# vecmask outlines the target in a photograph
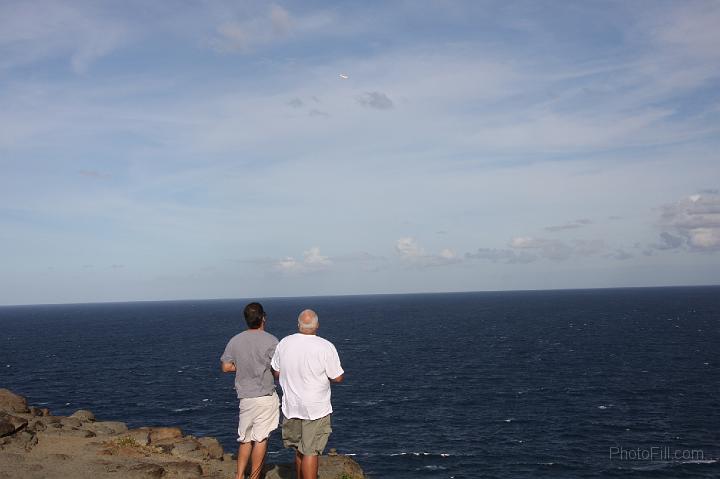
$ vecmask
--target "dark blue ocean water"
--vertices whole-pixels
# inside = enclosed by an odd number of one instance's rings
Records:
[[[565,477],[720,478],[720,287],[669,288],[269,299],[262,301],[269,314],[268,330],[280,338],[293,332],[298,312],[309,306],[320,313],[321,335],[335,343],[346,371],[346,382],[333,388],[334,432],[328,445],[353,456],[373,478],[496,478]],[[55,414],[68,414],[79,408],[91,409],[99,418],[124,420],[130,425],[180,425],[188,434],[217,436],[229,450],[234,448],[237,409],[232,377],[219,372],[219,357],[228,339],[244,327],[241,312],[246,300],[168,302],[10,307],[0,308],[0,385],[25,395],[31,404],[48,406]],[[291,460],[275,434],[270,442],[270,462]]]

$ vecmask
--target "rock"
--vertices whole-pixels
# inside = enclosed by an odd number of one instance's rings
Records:
[[[77,410],[77,411],[73,413],[70,417],[76,418],[83,422],[94,422],[95,420],[95,414],[88,410]]]
[[[3,437],[8,436],[14,433],[16,429],[10,421],[4,419],[0,419],[0,437]]]
[[[43,416],[50,416],[51,414],[49,409],[47,408],[41,408],[40,411],[41,412]]]
[[[9,435],[14,434],[19,431],[25,428],[28,423],[25,419],[15,416],[6,413],[0,412],[0,437]]]
[[[210,437],[204,437],[197,440],[202,447],[206,449],[210,458],[213,459],[223,459],[224,451],[222,446],[216,438]]]
[[[38,439],[36,435],[31,433],[27,431],[22,431],[22,432],[14,436],[15,440],[14,442],[21,447],[28,451],[38,443]]]
[[[358,463],[346,456],[338,455],[334,456],[321,456],[319,459],[319,479],[343,477],[349,479],[360,479],[364,478],[364,474]]]
[[[43,411],[36,407],[32,406],[30,407],[29,408],[29,413],[33,416],[43,416]]]
[[[62,417],[54,416],[44,416],[42,419],[43,422],[49,425],[52,424],[60,424],[62,419]]]
[[[29,412],[26,399],[22,396],[14,394],[9,390],[4,388],[0,388],[0,411],[5,411],[13,413],[25,413]]]
[[[61,461],[66,461],[70,459],[70,456],[66,454],[58,453],[52,453],[54,454],[49,454],[48,457]]]
[[[63,428],[76,429],[80,427],[81,427],[82,423],[79,418],[73,417],[65,417],[61,418],[60,423],[61,423]]]
[[[120,438],[128,438],[133,441],[137,444],[141,446],[145,446],[149,444],[149,430],[146,428],[140,428],[138,429],[131,429],[124,432],[120,434]]]
[[[102,422],[87,423],[83,424],[83,429],[89,430],[93,432],[99,436],[104,436],[120,434],[128,431],[127,425],[123,422],[111,421],[100,421]]]
[[[28,424],[27,429],[32,432],[38,432],[47,429],[47,425],[40,419],[31,419]]]
[[[152,442],[152,446],[163,452],[170,455],[176,444],[174,439],[167,439],[153,443]]]
[[[126,473],[121,476],[124,478],[128,478],[157,479],[161,478],[166,473],[165,468],[157,464],[145,463],[139,463],[128,468]]]
[[[281,464],[279,465],[276,464],[272,465],[267,465],[264,469],[264,479],[286,479],[295,477],[294,466],[290,466],[289,464]]]
[[[37,432],[38,437],[42,440],[45,439],[62,437],[67,438],[71,437],[80,438],[88,438],[95,437],[95,433],[87,430],[77,429],[64,429],[66,428],[56,429],[51,428],[44,431]]]
[[[174,443],[174,446],[171,451],[171,454],[175,456],[180,456],[185,455],[190,452],[197,450],[200,446],[199,442],[193,439],[184,439]]]
[[[202,476],[203,472],[201,466],[195,462],[185,461],[183,462],[165,464],[165,470],[167,474],[167,477],[177,479],[196,479]]]
[[[235,455],[225,452],[217,439],[211,437],[199,438],[189,435],[184,437],[179,427],[146,427],[128,430],[126,423],[110,421],[94,421],[94,415],[89,411],[80,410],[68,417],[52,416],[36,407],[23,413],[9,411],[27,408],[23,398],[4,390],[2,396],[4,410],[0,410],[0,437],[0,461],[0,479],[48,479],[53,478],[94,479],[229,479],[235,476]],[[363,477],[360,467],[351,459],[344,456],[321,456],[319,479],[359,479]],[[295,476],[293,464],[266,464],[267,479],[287,479]]]
[[[182,437],[182,432],[180,428],[176,427],[154,427],[150,429],[150,434],[149,438],[151,444],[160,441],[168,439],[173,439]]]
[[[207,449],[200,447],[199,448],[188,451],[184,453],[176,453],[174,449],[172,454],[181,457],[201,461],[206,461],[210,458]]]

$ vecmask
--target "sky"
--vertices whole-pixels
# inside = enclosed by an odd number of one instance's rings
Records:
[[[395,2],[291,1],[25,1],[0,1],[0,304],[21,304],[355,294],[720,284],[720,10],[719,1],[399,1]]]

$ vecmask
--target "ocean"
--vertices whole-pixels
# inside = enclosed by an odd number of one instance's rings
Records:
[[[328,445],[358,461],[370,478],[720,478],[720,287],[660,288],[358,296],[260,299],[268,313],[267,330],[279,338],[294,332],[298,313],[306,307],[317,310],[320,320],[319,334],[336,345],[346,372],[345,383],[333,386],[333,432]],[[130,427],[177,424],[187,434],[216,436],[231,453],[236,447],[237,404],[231,374],[220,373],[219,358],[229,338],[245,328],[241,310],[248,300],[221,300],[0,307],[0,385],[26,396],[29,402],[63,415],[82,408],[92,410],[99,419],[126,421]],[[289,462],[292,457],[275,432],[269,444],[269,462]]]

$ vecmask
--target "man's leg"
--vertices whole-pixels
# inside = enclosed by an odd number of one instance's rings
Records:
[[[303,455],[301,460],[302,464],[302,479],[317,479],[318,473],[318,455]]]
[[[295,457],[295,462],[296,478],[299,479],[303,479],[302,464],[303,454],[301,454],[296,448]]]
[[[244,479],[245,475],[244,474],[251,454],[252,448],[252,444],[250,441],[241,443],[238,450],[237,465],[237,470],[236,479]]]
[[[267,444],[268,442],[266,438],[265,440],[252,443],[253,445],[251,456],[251,462],[252,472],[249,479],[256,479],[260,478],[263,466],[265,461],[265,457],[267,449]]]

